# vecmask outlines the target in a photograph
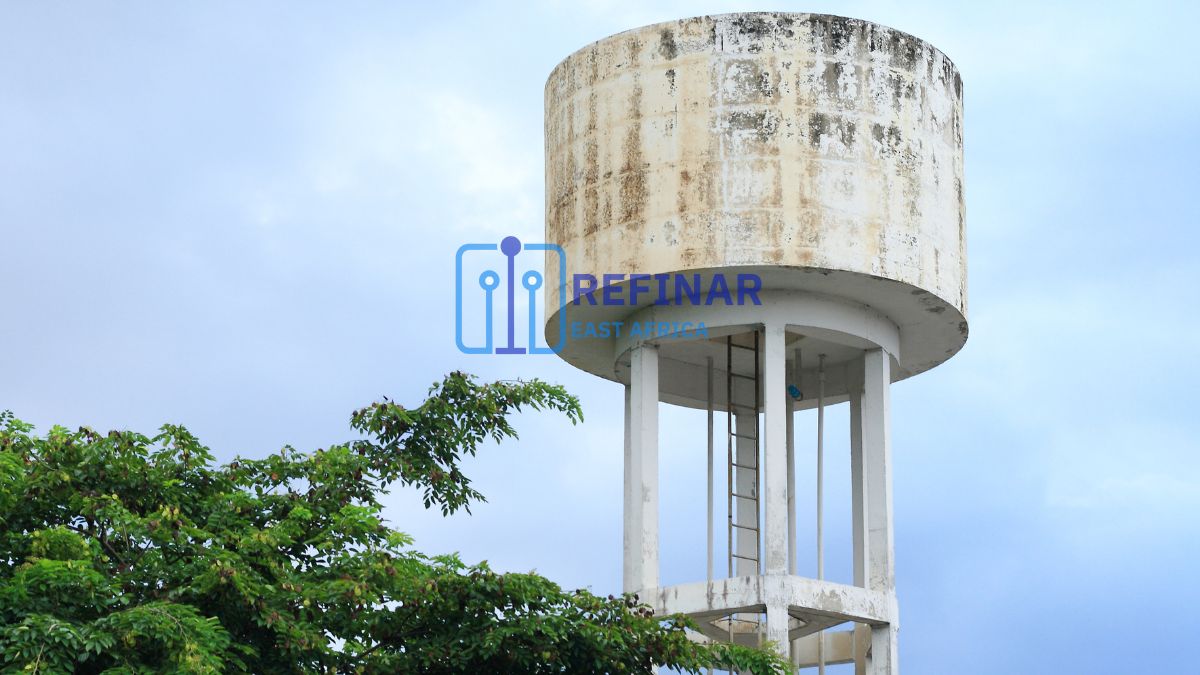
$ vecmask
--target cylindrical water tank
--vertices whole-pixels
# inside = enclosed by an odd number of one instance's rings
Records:
[[[546,83],[546,240],[564,249],[569,296],[575,275],[610,276],[613,284],[632,274],[749,272],[760,276],[766,289],[829,298],[878,313],[898,329],[897,379],[931,368],[959,351],[967,338],[966,252],[962,168],[962,87],[957,69],[940,50],[906,33],[861,20],[816,14],[752,13],[699,17],[647,26],[605,38],[571,55],[556,67]],[[631,316],[639,307],[564,303],[556,283],[545,285],[547,342],[558,342],[563,311],[570,321],[609,321]],[[560,355],[577,366],[611,379],[621,379],[614,365],[616,339],[568,340]],[[560,257],[547,256],[547,279],[558,279]]]

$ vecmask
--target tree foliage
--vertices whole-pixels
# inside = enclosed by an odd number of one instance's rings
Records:
[[[394,483],[421,491],[426,506],[450,514],[483,500],[459,465],[485,441],[517,437],[509,416],[522,409],[559,411],[575,423],[582,418],[579,403],[562,389],[539,381],[483,383],[455,372],[433,387],[417,409],[384,400],[352,413],[353,440],[305,454],[288,447],[266,457],[218,464],[209,450],[181,426],[165,425],[152,437],[128,431],[53,428],[43,437],[8,413],[0,415],[0,662],[3,672],[56,673],[652,673],[656,663],[695,672],[708,665],[763,673],[783,671],[783,663],[770,653],[723,645],[704,646],[687,639],[685,618],[657,619],[633,597],[600,597],[585,591],[566,591],[536,574],[501,574],[450,555],[429,556],[412,549],[410,538],[384,522],[380,498]]]

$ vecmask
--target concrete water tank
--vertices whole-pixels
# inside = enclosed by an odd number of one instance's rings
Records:
[[[561,248],[546,257],[546,283],[546,339],[569,364],[625,385],[624,589],[646,599],[660,615],[679,612],[693,616],[705,638],[751,644],[767,639],[801,667],[854,662],[858,673],[897,673],[898,612],[895,594],[891,481],[890,384],[940,364],[962,349],[967,337],[966,241],[963,190],[962,84],[955,66],[939,49],[906,33],[858,19],[813,14],[750,13],[700,17],[656,24],[607,37],[572,54],[554,69],[545,86],[546,242]],[[658,409],[659,401],[708,410],[708,571],[706,580],[663,587],[658,573]],[[841,585],[824,579],[822,515],[824,407],[849,401],[854,583]],[[816,408],[816,578],[797,575],[795,411]],[[725,567],[715,567],[714,466],[719,452],[725,457]],[[729,286],[747,279],[752,303],[698,301],[697,287]],[[575,329],[598,325],[666,327],[653,334]]]
[[[967,337],[966,244],[962,172],[962,84],[954,64],[937,48],[906,33],[861,20],[816,14],[754,13],[691,18],[643,27],[605,38],[570,55],[553,70],[545,86],[546,184],[546,240],[563,247],[569,274],[613,275],[750,271],[760,274],[767,289],[817,294],[873,309],[898,328],[900,341],[893,376],[899,380],[944,362],[962,347]],[[568,340],[561,355],[574,365],[611,380],[628,377],[614,363],[615,340]],[[638,307],[566,306],[569,321],[604,321],[631,317]],[[547,311],[546,341],[557,343],[561,317]],[[558,286],[546,284],[546,307],[559,308]],[[558,257],[547,258],[547,279],[557,279]]]

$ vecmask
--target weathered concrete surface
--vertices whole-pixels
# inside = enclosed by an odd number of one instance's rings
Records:
[[[906,347],[899,352],[898,379],[928,369],[959,351],[966,338],[966,263],[962,168],[961,80],[952,62],[936,48],[905,33],[860,20],[812,14],[760,13],[700,17],[642,27],[604,39],[571,55],[554,69],[546,84],[546,239],[565,248],[569,274],[652,274],[675,271],[760,271],[769,287],[830,294],[883,312],[899,327]],[[563,355],[568,361],[603,376],[614,378],[609,347],[574,343]],[[623,314],[618,308],[569,307],[572,319],[610,320]],[[558,307],[558,288],[546,284],[547,307]],[[556,278],[557,260],[550,257],[546,276]],[[546,333],[557,337],[557,318],[550,317]]]
[[[808,612],[820,607],[820,613],[840,622],[855,621],[870,624],[885,624],[895,621],[895,603],[891,593],[789,575],[746,576],[683,584],[662,588],[644,589],[643,596],[659,615],[684,613],[699,619],[717,618],[738,611],[763,611],[767,605],[784,606],[791,612]]]

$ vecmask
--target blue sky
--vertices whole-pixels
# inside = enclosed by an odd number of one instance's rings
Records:
[[[470,466],[489,502],[472,517],[425,514],[414,494],[391,495],[388,515],[427,551],[451,551],[510,570],[536,569],[570,587],[620,588],[621,390],[551,358],[466,357],[453,347],[453,254],[459,244],[515,233],[534,241],[542,234],[542,85],[557,61],[596,38],[655,21],[711,12],[769,9],[838,13],[883,23],[931,41],[956,61],[964,80],[972,338],[963,352],[945,365],[893,388],[896,529],[902,662],[908,673],[1184,673],[1200,606],[1200,417],[1197,413],[1197,287],[1200,67],[1194,31],[1200,12],[1186,3],[962,3],[878,2],[747,3],[595,1],[564,3],[3,3],[0,10],[0,405],[44,429],[53,423],[148,430],[168,421],[185,423],[223,457],[264,454],[286,443],[310,449],[346,438],[349,411],[382,395],[415,402],[443,372],[462,368],[486,378],[540,377],[564,384],[583,399],[587,421],[580,429],[545,414],[520,418],[521,442],[489,449]],[[703,577],[703,442],[689,413],[663,408],[664,581]],[[830,506],[829,566],[834,579],[847,571],[846,509]],[[845,502],[844,467],[831,460],[829,503]]]

